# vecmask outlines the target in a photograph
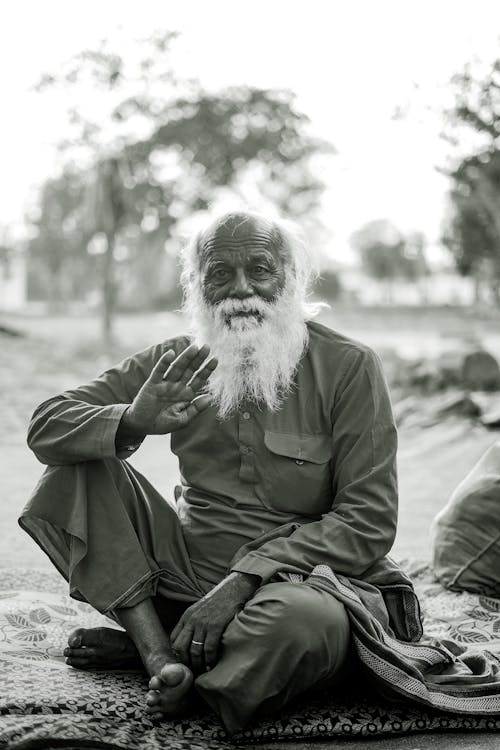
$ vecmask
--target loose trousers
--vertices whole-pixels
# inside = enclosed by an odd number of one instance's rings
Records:
[[[18,522],[37,542],[69,583],[71,595],[90,604],[101,612],[110,614],[122,607],[130,607],[149,597],[163,603],[157,610],[168,609],[168,599],[177,612],[206,594],[212,585],[198,580],[192,569],[179,520],[174,509],[137,470],[125,461],[106,459],[47,468]],[[229,624],[224,632],[217,663],[210,671],[195,678],[195,688],[219,715],[229,734],[242,729],[254,715],[276,712],[293,697],[309,689],[331,685],[342,679],[349,665],[350,630],[344,606],[328,593],[304,583],[277,581],[262,585]]]

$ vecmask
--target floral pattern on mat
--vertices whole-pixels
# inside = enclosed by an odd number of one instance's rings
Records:
[[[465,592],[459,593],[449,591],[432,579],[432,574],[426,566],[419,574],[413,576],[415,589],[421,603],[425,635],[443,640],[452,640],[461,644],[477,644],[478,648],[485,649],[500,654],[500,599]]]
[[[0,746],[18,750],[47,746],[52,741],[57,744],[89,744],[129,750],[189,750],[230,747],[235,744],[348,736],[370,736],[434,730],[500,730],[500,718],[453,716],[408,705],[390,703],[368,694],[353,697],[319,693],[297,699],[277,717],[258,721],[229,741],[217,717],[208,709],[185,719],[154,724],[142,711],[147,679],[139,671],[91,672],[74,670],[65,664],[62,653],[69,632],[76,627],[116,626],[112,621],[97,613],[89,605],[70,599],[66,593],[66,583],[56,574],[33,571],[4,571],[0,574],[0,664],[3,688],[0,700]],[[414,572],[414,581],[423,607],[426,635],[471,643],[500,654],[500,600],[446,591],[433,581],[428,569],[423,566]]]

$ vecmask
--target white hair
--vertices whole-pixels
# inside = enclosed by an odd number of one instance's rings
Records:
[[[295,297],[305,320],[309,320],[318,315],[322,308],[329,306],[323,302],[314,302],[308,299],[312,285],[319,275],[319,270],[301,230],[292,221],[281,219],[270,219],[256,212],[250,211],[233,211],[222,215],[216,219],[204,230],[197,232],[184,247],[181,253],[181,282],[186,302],[194,289],[199,292],[201,264],[201,246],[203,237],[214,227],[221,227],[238,217],[245,221],[252,221],[267,225],[277,239],[279,251],[284,263],[287,279],[294,278]]]
[[[212,355],[218,359],[218,366],[210,377],[207,387],[213,404],[217,406],[219,418],[225,419],[247,401],[266,406],[270,411],[278,410],[292,387],[295,373],[308,344],[308,333],[306,322],[318,313],[323,303],[308,302],[307,296],[311,282],[317,273],[303,238],[295,227],[287,222],[270,220],[253,213],[234,212],[225,215],[211,224],[206,230],[195,235],[182,254],[182,283],[185,297],[183,309],[188,318],[197,345],[208,344]],[[250,298],[238,299],[229,298],[212,305],[204,297],[201,280],[202,247],[207,234],[228,224],[238,226],[247,221],[256,221],[269,231],[270,242],[283,258],[285,273],[284,288],[272,303],[254,295]]]

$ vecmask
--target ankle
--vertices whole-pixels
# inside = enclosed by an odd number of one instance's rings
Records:
[[[159,674],[162,668],[168,664],[183,664],[170,648],[167,649],[162,649],[152,650],[148,649],[145,653],[141,654],[141,657],[145,668],[149,675],[152,676]]]

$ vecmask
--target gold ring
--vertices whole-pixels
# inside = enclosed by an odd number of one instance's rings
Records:
[[[195,645],[204,645],[204,642],[200,642],[195,640],[192,640],[191,643]]]

